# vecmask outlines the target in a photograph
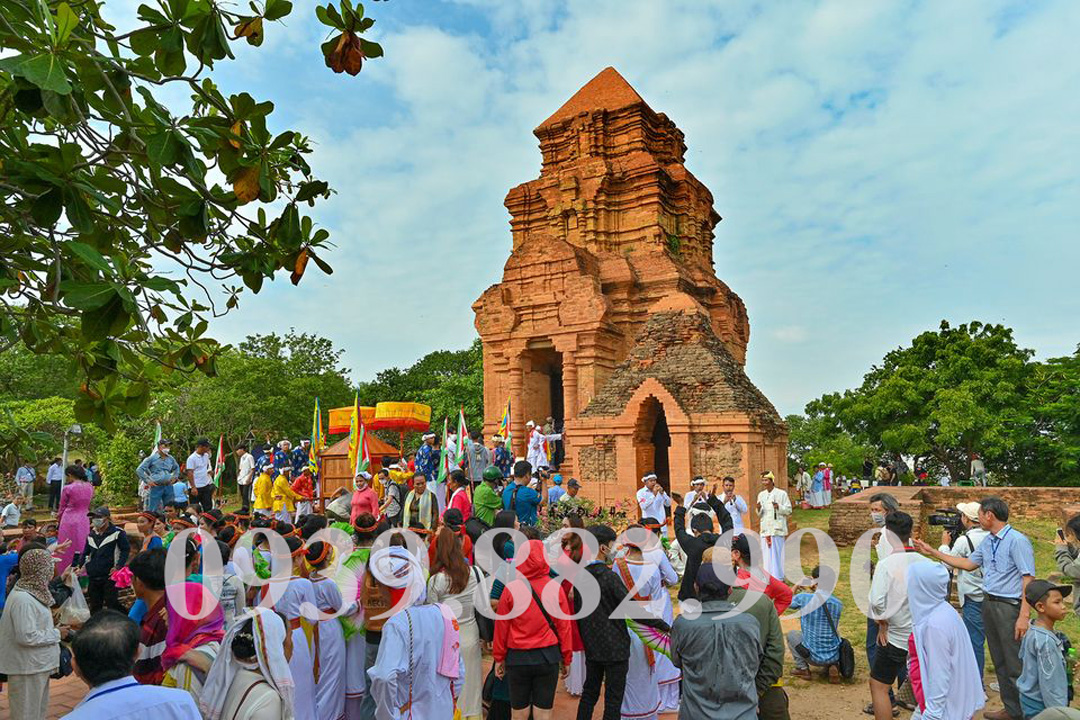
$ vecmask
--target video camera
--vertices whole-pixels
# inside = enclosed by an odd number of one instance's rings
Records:
[[[962,535],[965,531],[961,518],[961,514],[958,510],[949,508],[940,508],[928,517],[929,525],[942,527],[949,535],[949,547],[953,545],[958,537]]]

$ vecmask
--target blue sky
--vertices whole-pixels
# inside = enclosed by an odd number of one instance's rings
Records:
[[[510,187],[539,175],[540,157],[532,130],[604,66],[616,67],[654,109],[671,117],[686,135],[688,168],[710,188],[722,217],[715,239],[716,272],[747,303],[751,324],[748,373],[785,414],[823,393],[857,385],[871,365],[922,330],[973,319],[1012,325],[1020,343],[1043,357],[1072,353],[1080,339],[1080,56],[1073,32],[1080,24],[1080,2],[910,2],[722,3],[646,0],[390,1],[365,4],[387,57],[370,63],[356,79],[325,69],[317,44],[326,37],[306,0],[294,0],[294,15],[267,28],[267,42],[219,68],[221,86],[275,101],[275,129],[300,129],[316,143],[311,164],[338,192],[314,212],[338,245],[327,257],[337,271],[329,278],[311,269],[297,290],[283,276],[210,328],[221,339],[235,343],[249,333],[300,329],[324,334],[343,347],[356,380],[392,365],[406,366],[433,349],[466,347],[475,335],[470,303],[501,276],[511,240],[503,198]],[[137,2],[114,0],[108,13],[125,16]]]

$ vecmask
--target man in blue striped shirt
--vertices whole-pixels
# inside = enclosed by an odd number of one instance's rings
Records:
[[[835,684],[840,682],[838,662],[839,658],[840,639],[833,627],[838,627],[843,605],[831,592],[835,585],[835,573],[829,568],[815,567],[812,573],[813,580],[810,586],[814,592],[802,592],[795,595],[789,607],[800,611],[800,630],[790,630],[787,635],[787,641],[795,662],[794,676],[811,679],[811,667],[826,667],[830,681]],[[804,609],[813,602],[818,603],[817,607],[807,613]],[[832,619],[831,623],[826,611],[826,606]]]

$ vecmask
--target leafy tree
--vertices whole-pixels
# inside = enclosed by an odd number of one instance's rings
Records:
[[[217,377],[193,376],[191,381],[179,389],[156,398],[151,412],[159,411],[163,427],[179,444],[181,453],[190,448],[199,437],[215,438],[223,433],[230,448],[253,432],[259,440],[288,438],[293,441],[310,435],[314,398],[319,397],[323,409],[350,404],[355,393],[339,361],[343,352],[321,337],[291,331],[284,336],[274,334],[249,336],[238,349],[230,349],[222,353]]]
[[[1031,471],[1029,479],[1032,483],[1039,482],[1038,475],[1051,475],[1070,484],[1080,484],[1080,381],[1080,346],[1073,355],[1048,360],[1035,366],[1031,384],[1029,403],[1032,420],[1032,431],[1024,434],[1022,446],[1027,461],[1026,465]]]
[[[138,416],[147,409],[152,392],[172,370],[215,375],[224,348],[206,334],[209,319],[236,307],[245,287],[255,294],[282,269],[298,284],[310,260],[326,273],[333,271],[319,256],[330,237],[303,212],[331,190],[308,166],[309,140],[296,131],[270,132],[271,102],[260,102],[245,92],[224,96],[211,77],[216,63],[233,56],[232,41],[261,45],[267,24],[290,15],[290,0],[251,2],[248,16],[214,0],[163,0],[138,6],[138,28],[119,34],[103,15],[104,4],[93,0],[6,0],[0,13],[0,46],[14,53],[0,60],[0,231],[5,251],[0,273],[0,352],[20,344],[35,353],[49,353],[73,359],[79,392],[74,414],[113,429],[122,414]],[[348,0],[315,9],[334,34],[322,47],[328,67],[356,75],[364,59],[382,56],[382,47],[361,37],[374,22]],[[179,85],[191,92],[192,108],[181,114],[159,100],[161,88]]]
[[[0,457],[11,467],[28,457],[39,461],[60,454],[64,432],[76,422],[70,399],[56,397],[0,402]],[[81,435],[70,435],[69,440],[69,451],[77,455],[92,455],[106,440],[106,433],[100,428],[92,424],[83,424]]]
[[[8,399],[37,399],[56,396],[63,397],[71,401],[78,397],[79,383],[74,381],[75,373],[71,359],[58,355],[36,355],[21,346],[16,346],[0,354],[0,395]]]
[[[820,462],[832,463],[837,472],[848,476],[861,477],[863,460],[868,457],[877,458],[879,453],[873,446],[859,442],[839,425],[833,416],[821,415],[806,416],[793,414],[784,418],[789,427],[789,468],[793,473],[800,465],[812,471]]]

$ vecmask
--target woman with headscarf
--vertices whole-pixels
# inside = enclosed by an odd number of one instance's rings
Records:
[[[464,688],[458,704],[461,709],[464,720],[479,720],[482,713],[481,693],[484,681],[479,631],[475,618],[473,601],[477,588],[481,583],[479,568],[470,567],[464,554],[461,534],[445,523],[437,533],[433,546],[437,546],[434,563],[430,565],[431,575],[427,585],[427,603],[446,603],[454,609],[460,635],[460,651],[465,667]],[[447,511],[447,515],[457,511],[452,509]]]
[[[88,513],[94,492],[94,487],[86,479],[85,469],[72,464],[65,469],[66,479],[61,493],[57,517],[59,542],[70,541],[70,544],[61,556],[56,570],[62,575],[71,564],[75,554],[84,552],[90,529]]]
[[[985,705],[985,695],[967,630],[957,612],[947,601],[949,574],[943,565],[936,563],[913,563],[908,567],[907,576],[908,597],[913,626],[913,638],[917,652],[923,699],[921,704],[921,720],[970,720],[976,712]]]
[[[315,636],[316,661],[320,672],[316,678],[316,709],[319,720],[339,720],[345,716],[345,682],[346,660],[344,631],[336,616],[342,608],[343,602],[340,590],[333,576],[334,549],[330,542],[316,541],[307,546],[306,559],[312,570],[309,576],[314,592],[318,611],[328,617],[318,621]]]
[[[368,570],[389,589],[397,612],[384,623],[377,660],[369,670],[371,695],[382,719],[414,718],[428,720],[452,720],[459,705],[465,670],[459,649],[460,639],[454,615],[446,605],[423,605],[426,595],[424,573],[419,561],[403,546],[391,545],[372,554]]]
[[[222,647],[209,672],[198,702],[205,720],[293,720],[294,686],[288,663],[293,651],[292,636],[284,619],[273,610],[257,607],[246,611],[238,618],[223,640]]]
[[[66,628],[54,628],[51,610],[53,599],[47,586],[54,573],[54,559],[47,549],[30,545],[19,558],[19,579],[8,596],[0,622],[0,672],[8,675],[9,712],[12,720],[41,720],[46,717],[49,697],[49,677],[58,666],[60,640],[66,638],[70,631]]]
[[[197,702],[208,672],[218,653],[223,636],[224,616],[220,605],[209,590],[199,583],[185,582],[179,590],[174,586],[166,589],[168,622],[166,638],[166,647],[160,658],[165,675],[161,686],[187,690]],[[170,597],[178,592],[182,594],[184,613]]]
[[[263,596],[273,587],[285,585],[273,607],[288,620],[294,648],[289,663],[295,687],[295,704],[294,713],[297,720],[316,720],[318,716],[316,706],[316,684],[313,641],[314,629],[317,618],[313,613],[316,603],[314,588],[310,580],[302,576],[302,570],[305,559],[303,542],[293,534],[285,539],[290,555],[287,568],[276,568],[268,584],[262,587]],[[273,562],[278,562],[276,555]]]

